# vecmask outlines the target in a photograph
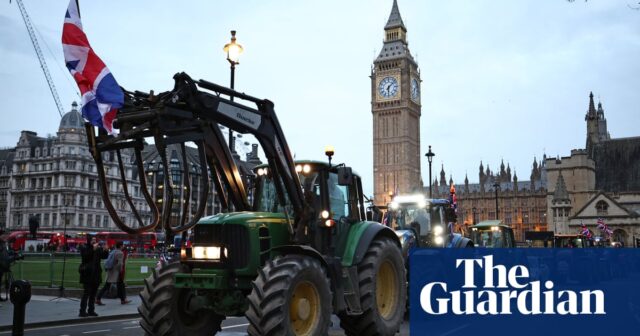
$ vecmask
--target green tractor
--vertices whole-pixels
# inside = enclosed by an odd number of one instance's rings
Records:
[[[182,245],[178,258],[161,263],[146,280],[139,309],[143,329],[150,335],[209,335],[220,330],[225,316],[246,316],[249,321],[248,334],[253,335],[327,335],[332,313],[338,316],[347,335],[395,335],[403,321],[406,297],[406,276],[399,240],[390,228],[366,219],[361,179],[349,167],[314,161],[294,162],[270,101],[255,98],[203,80],[195,81],[185,74],[176,74],[174,89],[157,95],[126,92],[126,105],[119,113],[115,123],[121,132],[115,136],[109,136],[87,125],[91,150],[98,167],[106,207],[119,229],[134,233],[152,229],[161,223],[169,236],[190,231],[190,246]],[[161,210],[148,201],[154,219],[147,226],[139,220],[140,228],[129,227],[118,217],[107,192],[102,156],[103,152],[134,148],[137,156],[145,137],[152,137],[163,161],[165,188]],[[173,184],[171,166],[166,160],[166,144],[193,142],[198,149],[204,184],[193,217],[185,210],[177,226],[168,220],[174,198],[172,190],[188,186]],[[256,136],[269,163],[255,168],[255,176],[247,189],[220,130],[220,125]],[[202,216],[208,190],[209,171],[225,211],[209,217]],[[142,192],[147,196],[143,164],[138,161]],[[255,108],[223,98],[221,94],[255,104]],[[179,202],[189,209],[191,191]],[[184,173],[182,181],[189,181],[188,173]]]

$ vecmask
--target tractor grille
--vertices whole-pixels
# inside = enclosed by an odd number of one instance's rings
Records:
[[[194,246],[210,245],[223,246],[227,248],[228,257],[227,261],[227,265],[235,269],[246,267],[249,263],[250,251],[249,233],[247,227],[242,225],[227,224],[223,225],[196,225],[194,229],[193,242]]]

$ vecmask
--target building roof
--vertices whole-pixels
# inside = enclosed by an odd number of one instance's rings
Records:
[[[77,106],[78,106],[76,102],[73,102],[71,111],[67,112],[62,118],[60,122],[59,128],[60,130],[65,129],[84,129],[84,121],[79,111],[78,113]]]
[[[385,29],[391,29],[399,27],[403,28],[406,32],[406,28],[401,17],[397,3],[397,0],[394,0],[391,12],[388,20],[386,26],[385,24]]]

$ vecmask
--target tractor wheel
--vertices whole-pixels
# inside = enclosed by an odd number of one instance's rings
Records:
[[[189,310],[189,302],[194,296],[190,289],[174,288],[174,274],[181,272],[186,272],[187,268],[179,262],[162,263],[159,269],[154,268],[151,276],[144,280],[145,288],[140,292],[141,303],[137,310],[141,316],[140,325],[145,331],[147,335],[161,336],[178,335],[211,335],[221,330],[220,326],[225,317],[211,311],[201,310],[193,312]]]
[[[360,301],[363,313],[355,316],[344,313],[340,313],[341,326],[348,336],[395,335],[403,321],[406,304],[407,289],[405,268],[400,250],[394,242],[386,238],[373,240],[363,259],[358,265],[358,271],[360,290]]]
[[[298,255],[287,255],[267,262],[252,285],[253,289],[248,298],[249,308],[246,314],[249,321],[248,334],[254,336],[285,336],[304,336],[327,335],[332,311],[332,296],[330,284],[326,272],[318,261],[309,257]]]

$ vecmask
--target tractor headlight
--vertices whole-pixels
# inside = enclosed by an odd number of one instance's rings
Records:
[[[226,248],[223,248],[215,246],[194,246],[192,250],[192,254],[193,258],[198,259],[221,259],[222,255],[226,256],[227,252]]]
[[[438,225],[436,225],[435,227],[434,225],[433,231],[434,235],[438,236],[442,234],[443,233],[443,229],[442,226]]]

